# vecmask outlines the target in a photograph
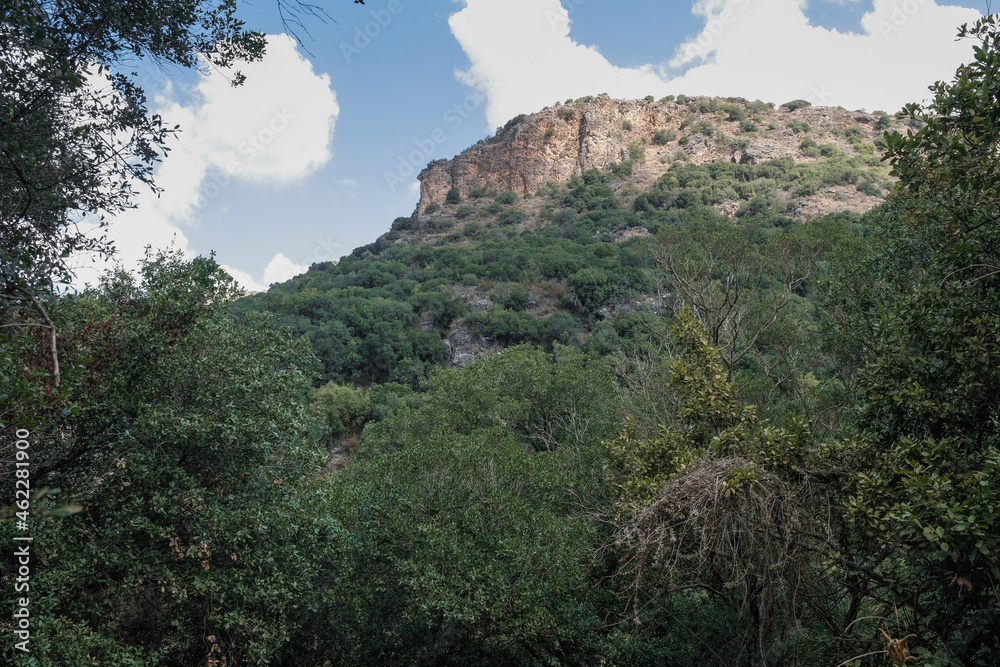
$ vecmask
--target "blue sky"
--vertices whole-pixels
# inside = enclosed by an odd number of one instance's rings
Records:
[[[140,195],[137,209],[115,218],[109,229],[125,266],[133,267],[144,245],[175,245],[194,255],[215,251],[219,260],[250,290],[294,276],[314,261],[334,260],[386,232],[394,218],[411,214],[417,202],[415,173],[429,160],[456,155],[517,113],[529,113],[560,100],[605,92],[617,97],[676,94],[736,95],[778,103],[803,97],[817,104],[894,111],[907,102],[926,99],[928,85],[951,74],[971,53],[969,44],[954,42],[956,27],[986,11],[985,3],[935,0],[701,0],[682,2],[641,0],[369,0],[365,6],[342,0],[324,2],[331,19],[325,23],[305,17],[300,44],[287,37],[275,0],[256,0],[239,5],[247,25],[273,35],[266,60],[245,67],[247,85],[232,90],[221,73],[145,70],[140,77],[159,113],[183,129],[158,171],[161,196]],[[94,271],[80,270],[81,281],[93,281]]]

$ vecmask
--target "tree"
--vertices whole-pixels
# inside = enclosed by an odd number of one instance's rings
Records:
[[[922,650],[967,665],[992,661],[1000,641],[1000,609],[997,585],[1000,580],[1000,515],[997,511],[1000,480],[1000,305],[1000,197],[998,193],[1000,126],[1000,31],[995,14],[961,29],[958,36],[976,39],[975,60],[959,68],[953,81],[933,85],[934,99],[927,107],[909,104],[902,113],[917,130],[887,132],[882,143],[899,183],[885,204],[872,215],[875,225],[866,253],[848,268],[841,303],[852,314],[848,328],[871,335],[861,348],[860,459],[846,507],[855,532],[853,570],[869,582],[869,595],[882,604],[880,613],[903,615]]]
[[[602,525],[590,520],[589,512],[607,500],[601,473],[601,440],[615,430],[614,379],[609,366],[570,347],[556,346],[552,354],[523,344],[458,370],[440,370],[428,382],[429,395],[424,406],[402,410],[364,430],[361,455],[331,482],[339,501],[334,512],[351,536],[350,569],[336,583],[341,598],[321,621],[328,635],[320,644],[326,659],[335,664],[411,665],[584,664],[602,652],[591,565]]]
[[[272,317],[246,316],[237,323],[227,309],[236,293],[233,281],[209,258],[184,261],[177,255],[160,255],[144,262],[139,282],[123,271],[108,275],[99,287],[61,302],[55,316],[62,329],[65,355],[78,360],[65,381],[78,408],[63,418],[57,412],[32,431],[32,486],[58,487],[84,509],[66,521],[34,520],[32,554],[32,654],[39,664],[186,665],[210,663],[265,664],[287,642],[306,614],[304,594],[321,564],[335,570],[339,528],[321,508],[326,492],[315,477],[325,463],[322,445],[305,440],[305,404],[315,366],[308,344],[276,328]],[[4,468],[4,486],[13,489],[12,466]],[[9,641],[3,649],[8,660],[13,650]]]
[[[718,349],[709,342],[707,333],[688,309],[681,310],[673,326],[672,351],[653,363],[664,368],[645,376],[666,387],[668,396],[655,415],[661,421],[654,433],[646,434],[631,420],[619,437],[607,444],[614,481],[619,490],[617,547],[621,550],[619,575],[633,621],[649,623],[660,609],[674,605],[694,607],[687,616],[712,619],[733,629],[703,659],[714,664],[799,664],[807,656],[814,660],[819,649],[812,643],[828,631],[809,613],[807,601],[837,599],[819,575],[818,556],[828,547],[822,518],[829,509],[829,497],[814,485],[816,467],[810,435],[801,423],[782,429],[759,418],[753,406],[740,404]],[[642,394],[644,373],[625,380],[628,394]]]
[[[265,35],[247,28],[238,16],[236,0],[195,0],[165,3],[146,0],[110,0],[50,2],[39,0],[11,0],[0,7],[0,198],[0,314],[26,304],[44,314],[30,296],[49,290],[52,280],[68,282],[72,275],[66,259],[75,252],[110,255],[114,247],[108,239],[83,233],[76,225],[83,214],[110,216],[132,207],[136,187],[153,187],[153,164],[170,149],[166,143],[177,128],[148,112],[144,90],[136,83],[136,72],[126,73],[133,60],[146,59],[163,66],[232,68],[238,61],[254,61],[264,56]],[[296,0],[276,0],[284,23],[302,27],[302,16],[324,17],[321,8]],[[236,86],[246,78],[236,70],[231,77]]]

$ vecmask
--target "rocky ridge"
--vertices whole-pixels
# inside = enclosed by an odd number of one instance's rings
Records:
[[[853,112],[840,108],[790,105],[782,107],[735,98],[683,98],[679,100],[618,100],[602,95],[564,103],[512,119],[496,136],[479,142],[453,158],[433,161],[418,176],[421,194],[415,215],[423,215],[430,206],[445,204],[449,191],[457,191],[463,199],[479,189],[495,192],[512,191],[520,195],[532,194],[550,182],[562,182],[593,168],[605,172],[629,158],[630,145],[640,145],[646,153],[645,163],[636,167],[631,178],[640,189],[651,184],[681,158],[697,165],[722,160],[752,165],[789,155],[799,163],[823,159],[803,151],[802,144],[807,137],[817,144],[833,144],[849,155],[856,155],[859,142],[870,144],[884,131],[888,116],[880,113]],[[846,196],[842,190],[833,189],[808,202],[801,217],[814,217],[833,210],[864,211],[878,203],[879,198]],[[822,199],[837,199],[836,206],[823,206]],[[851,127],[854,134],[849,141],[843,133]]]

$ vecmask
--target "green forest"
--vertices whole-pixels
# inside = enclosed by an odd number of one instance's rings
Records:
[[[817,160],[694,164],[680,159],[647,189],[615,186],[644,157],[640,147],[610,171],[592,170],[529,195],[481,190],[396,222],[379,240],[259,294],[245,295],[213,258],[150,251],[137,276],[118,269],[80,293],[53,293],[51,280],[65,276],[67,253],[86,244],[53,212],[148,172],[102,175],[49,198],[18,188],[17,169],[48,169],[29,144],[16,144],[10,105],[0,108],[3,162],[3,295],[0,299],[0,457],[3,461],[0,528],[11,553],[30,554],[30,586],[19,590],[17,560],[4,560],[3,661],[23,666],[452,665],[703,666],[1000,665],[1000,28],[995,14],[959,32],[977,44],[973,61],[932,88],[933,100],[884,118],[883,137],[851,154],[803,135],[802,150]],[[794,221],[787,196],[843,183],[885,198],[874,210]],[[753,131],[753,104],[734,98],[694,112],[736,115]],[[486,349],[458,366],[449,336],[458,328]],[[31,652],[17,651],[17,634],[22,597],[30,597]],[[240,38],[218,58],[254,57],[259,43]],[[65,140],[52,108],[31,132]],[[51,84],[55,97],[79,85],[59,73]],[[30,550],[17,540],[21,521],[32,523]],[[164,139],[148,126],[146,149]],[[715,205],[740,201],[731,217]]]

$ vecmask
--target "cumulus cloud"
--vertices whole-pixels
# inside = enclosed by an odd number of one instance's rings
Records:
[[[117,248],[116,258],[129,269],[143,256],[145,246],[164,247],[172,241],[185,252],[191,250],[183,228],[198,224],[200,210],[230,186],[241,184],[282,185],[298,182],[331,160],[330,146],[339,107],[328,75],[315,73],[310,63],[300,55],[293,41],[283,34],[268,37],[267,56],[261,61],[241,66],[248,79],[243,86],[233,88],[224,73],[213,70],[201,74],[186,103],[177,102],[178,94],[169,84],[156,100],[157,110],[168,124],[179,124],[182,132],[169,145],[170,153],[157,170],[156,183],[164,191],[158,196],[144,191],[137,199],[137,208],[111,220],[107,231]],[[289,269],[290,261],[279,253],[262,273],[265,282]],[[230,273],[251,290],[261,287],[248,273],[230,268]],[[81,283],[95,276],[93,267],[78,270]]]
[[[456,73],[460,80],[484,91],[488,96],[487,120],[493,126],[500,126],[517,114],[534,111],[563,98],[605,92],[614,97],[626,97],[665,93],[667,84],[650,68],[619,68],[609,63],[595,48],[578,44],[569,37],[570,21],[568,13],[558,0],[467,0],[465,8],[450,17],[449,22],[452,32],[472,62],[469,69]]]
[[[689,94],[734,95],[780,102],[796,98],[808,99],[815,104],[896,111],[906,103],[928,98],[927,86],[937,80],[950,78],[957,66],[971,55],[971,43],[953,40],[958,25],[977,19],[979,12],[965,8],[939,5],[933,0],[874,0],[873,10],[864,15],[859,33],[845,33],[810,25],[804,12],[805,0],[772,0],[765,6],[745,0],[695,2],[693,11],[705,18],[706,26],[699,36],[678,47],[672,66],[695,65],[670,82],[673,89]]]
[[[953,40],[957,26],[976,19],[980,13],[970,9],[943,5],[933,0],[874,0],[872,11],[865,14],[859,33],[846,33],[811,25],[804,11],[806,0],[696,0],[691,10],[706,22],[702,33],[663,55],[671,67],[614,67],[596,48],[579,44],[571,38],[569,14],[558,0],[464,0],[465,7],[450,17],[451,31],[470,59],[469,69],[455,73],[460,80],[489,94],[487,117],[493,127],[520,113],[532,112],[563,98],[606,92],[615,97],[632,98],[668,94],[741,96],[779,103],[801,97],[819,104],[896,111],[907,102],[927,98],[927,85],[950,77],[956,66],[971,55],[971,44]]]

